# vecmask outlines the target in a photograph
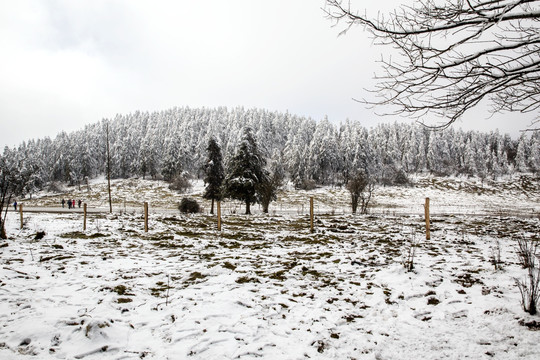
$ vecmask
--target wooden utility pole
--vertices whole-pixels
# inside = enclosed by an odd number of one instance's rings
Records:
[[[222,232],[221,231],[221,207],[219,199],[217,202],[217,225],[218,231]]]
[[[83,205],[84,218],[83,225],[83,231],[86,231],[87,215],[87,205],[85,202]]]
[[[426,232],[426,240],[430,240],[430,216],[429,207],[430,199],[426,197],[424,206],[425,210],[425,214]]]
[[[314,200],[312,195],[310,198],[310,231],[313,232],[314,232]]]
[[[110,213],[112,213],[112,199],[111,195],[110,176],[110,160],[109,141],[109,131],[108,122],[106,125],[106,142],[107,148],[106,146],[107,152],[107,171],[108,187],[109,201],[110,209]]]
[[[148,202],[144,202],[144,231],[147,232],[148,232]]]
[[[23,229],[23,206],[22,202],[19,206],[20,216],[20,229]]]

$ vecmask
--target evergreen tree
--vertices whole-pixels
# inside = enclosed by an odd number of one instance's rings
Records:
[[[267,173],[266,179],[257,186],[257,191],[260,197],[260,199],[263,210],[264,213],[268,213],[269,205],[271,201],[275,201],[277,198],[277,193],[280,188],[283,184],[284,176],[285,178],[284,169],[281,160],[284,156],[276,150],[273,154],[271,161],[270,169],[270,173],[265,171],[266,175]]]
[[[340,166],[340,160],[338,156],[338,147],[335,129],[326,117],[317,124],[309,149],[308,162],[308,173],[310,178],[314,179],[317,183],[325,185],[332,184],[334,183],[334,176],[339,168]]]
[[[182,172],[180,157],[180,153],[179,144],[175,140],[171,140],[167,148],[166,154],[162,166],[161,173],[165,181],[172,182],[176,176]]]
[[[208,156],[207,161],[204,167],[205,176],[204,180],[206,187],[203,196],[203,198],[211,200],[211,208],[210,213],[214,214],[214,200],[221,200],[222,185],[224,178],[224,171],[222,161],[221,149],[214,137],[211,137],[208,143],[207,150]]]
[[[257,187],[268,179],[264,169],[266,162],[259,152],[250,127],[244,129],[243,138],[239,145],[235,155],[231,159],[228,165],[228,173],[224,183],[226,196],[245,202],[246,206],[246,214],[251,214],[250,205],[261,201],[257,192]]]
[[[515,159],[516,167],[519,171],[524,172],[529,172],[528,161],[530,150],[527,136],[524,134],[522,134],[519,139],[516,156]]]
[[[529,161],[530,167],[533,172],[537,174],[540,173],[540,132],[536,132],[532,134],[530,141],[530,152]]]
[[[284,153],[284,162],[290,176],[291,181],[293,182],[296,188],[306,188],[311,179],[308,178],[307,169],[307,162],[309,147],[312,140],[315,129],[315,124],[313,120],[301,119],[294,130],[291,126],[291,134],[285,146]]]

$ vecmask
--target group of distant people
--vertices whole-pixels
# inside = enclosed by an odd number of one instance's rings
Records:
[[[82,202],[83,201],[79,199],[77,202],[75,199],[67,199],[69,200],[62,199],[61,202],[62,208],[64,208],[67,202],[68,209],[73,209],[71,208],[75,209],[76,208],[76,204],[78,204],[78,207],[81,208]],[[17,211],[17,205],[18,205],[17,201],[14,201],[13,204],[14,210]]]
[[[64,209],[66,202],[69,209],[76,208],[76,204],[77,202],[79,209],[81,206],[82,202],[83,201],[79,199],[76,203],[76,200],[74,199],[69,199],[67,200],[63,199],[62,198],[61,203]]]

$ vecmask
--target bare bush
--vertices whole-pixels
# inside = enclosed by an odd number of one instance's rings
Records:
[[[175,177],[169,186],[169,189],[177,191],[181,193],[183,193],[190,189],[192,186],[187,176],[183,174],[184,175],[179,175]]]
[[[534,267],[539,242],[532,239],[528,240],[523,237],[517,239],[518,244],[516,248],[517,253],[519,261],[523,268],[529,268]]]
[[[296,181],[294,185],[296,189],[303,190],[312,190],[316,188],[317,186],[315,181],[311,179],[305,179],[297,181]]]
[[[351,200],[352,212],[354,215],[357,211],[358,204],[362,193],[363,193],[367,186],[369,182],[367,175],[363,173],[359,172],[353,176],[349,180],[346,186],[347,190],[351,193]]]
[[[521,280],[515,279],[517,286],[521,294],[521,303],[524,311],[534,316],[537,313],[538,305],[537,305],[540,298],[540,269],[533,266],[528,268],[528,278]],[[534,260],[533,263],[534,266]]]
[[[63,191],[62,185],[58,182],[57,181],[53,181],[48,184],[47,189],[49,192],[56,193],[62,193]]]
[[[496,242],[495,247],[494,245],[491,249],[491,253],[490,260],[496,271],[502,269],[501,251],[501,248],[499,239],[497,239]]]
[[[368,175],[362,172],[359,172],[352,176],[349,180],[346,186],[347,190],[350,192],[351,198],[352,213],[355,214],[357,211],[359,205],[361,214],[367,214],[367,210],[375,187],[374,182],[370,179]]]
[[[516,284],[521,294],[521,303],[524,311],[532,315],[536,315],[538,306],[537,304],[540,298],[540,269],[538,269],[538,257],[537,253],[538,247],[538,241],[531,239],[528,240],[522,237],[518,239],[517,254],[522,267],[527,269],[527,278],[523,280],[515,279]]]
[[[199,213],[200,211],[200,207],[197,201],[193,199],[187,198],[183,198],[180,203],[178,209],[179,207],[180,212],[185,213]]]
[[[375,191],[375,186],[373,182],[369,182],[365,189],[360,195],[360,209],[362,214],[367,214],[368,212],[369,203],[370,203],[373,193],[374,189]]]
[[[408,186],[412,183],[411,182],[404,170],[401,169],[396,171],[394,175],[393,182],[394,185],[403,186]]]
[[[410,240],[406,242],[406,243],[402,250],[402,263],[407,272],[412,272],[414,269],[414,261],[416,253],[416,250],[419,244],[416,238],[416,231],[413,231]]]

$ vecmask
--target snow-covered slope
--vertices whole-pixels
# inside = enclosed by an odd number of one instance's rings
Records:
[[[458,177],[454,178],[442,178],[425,175],[420,175],[412,178],[412,185],[407,187],[385,186],[376,186],[370,208],[370,213],[401,214],[422,214],[426,196],[430,198],[431,214],[483,214],[537,216],[540,212],[540,181],[532,176],[516,175],[495,181],[491,180],[481,181],[475,178]],[[169,189],[167,182],[137,179],[112,180],[112,199],[114,212],[141,212],[145,201],[150,204],[151,211],[160,212],[167,210],[175,212],[180,201],[185,196],[192,197],[201,203],[204,213],[210,212],[210,202],[201,198],[205,184],[200,180],[192,181],[193,187],[183,194]],[[274,214],[309,214],[309,197],[314,196],[315,213],[346,214],[350,213],[350,194],[342,187],[322,187],[310,191],[296,190],[289,183],[278,196],[277,201],[270,203],[270,212]],[[88,204],[89,208],[109,211],[107,181],[101,177],[91,182],[89,187],[67,187],[61,192],[52,193],[43,191],[29,198],[18,202],[30,207],[60,207],[62,199],[80,199]],[[243,204],[233,201],[225,201],[222,205],[225,213],[243,213]],[[253,207],[253,212],[261,212],[261,207]]]
[[[22,231],[16,214],[8,215],[7,231],[10,239],[0,242],[0,358],[79,359],[250,359],[254,358],[283,359],[317,358],[324,359],[537,359],[540,349],[538,326],[540,318],[523,312],[514,278],[525,279],[526,272],[519,266],[515,249],[517,237],[539,239],[540,221],[537,217],[433,215],[431,240],[424,240],[423,197],[444,198],[446,203],[487,199],[481,205],[483,213],[506,197],[516,206],[527,198],[519,190],[503,189],[497,192],[474,192],[430,187],[380,188],[374,197],[378,204],[393,203],[395,209],[409,209],[411,201],[419,201],[420,211],[397,215],[378,206],[372,215],[345,215],[347,194],[337,189],[320,189],[308,194],[287,192],[275,206],[276,214],[247,216],[225,212],[222,233],[216,231],[215,217],[205,214],[186,216],[155,211],[150,214],[150,232],[144,233],[141,213],[90,214],[87,231],[83,232],[81,213],[55,214],[27,213]],[[297,209],[305,195],[314,194],[327,211],[317,213],[314,233],[309,232],[309,220],[304,213],[279,212],[281,200],[283,209]],[[133,180],[133,186],[121,196],[146,199],[164,209],[169,205],[161,198],[166,191],[162,189],[150,196],[153,184]],[[412,241],[417,244],[413,271],[408,273],[402,263]],[[490,258],[499,243],[503,270],[495,270]],[[35,234],[44,230],[45,237],[36,241]],[[32,201],[50,201],[44,195]],[[193,189],[193,197],[200,193],[200,186]]]

